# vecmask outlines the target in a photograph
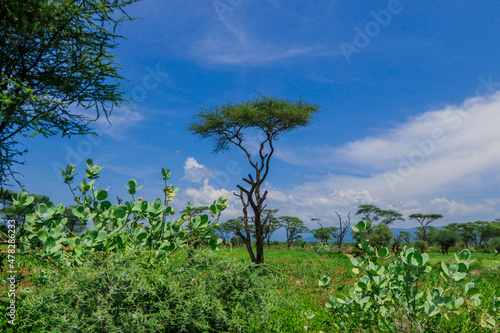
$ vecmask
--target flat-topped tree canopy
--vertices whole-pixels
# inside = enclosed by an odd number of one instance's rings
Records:
[[[423,239],[426,243],[428,240],[428,233],[427,229],[429,225],[430,224],[436,220],[442,218],[443,216],[439,214],[425,214],[418,213],[409,215],[409,219],[415,220],[420,224],[422,229]]]
[[[262,130],[266,135],[268,140],[278,139],[279,134],[295,129],[300,126],[305,126],[309,124],[313,117],[314,113],[318,112],[318,106],[311,104],[300,99],[297,101],[291,101],[284,99],[272,98],[261,95],[260,96],[240,103],[228,103],[224,105],[201,110],[194,118],[188,127],[191,132],[204,138],[212,137],[215,141],[214,150],[215,153],[229,149],[231,143],[240,146],[244,140],[244,129],[253,128]]]

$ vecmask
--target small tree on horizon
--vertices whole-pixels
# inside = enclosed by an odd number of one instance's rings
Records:
[[[439,229],[432,231],[429,236],[430,244],[435,244],[439,246],[441,250],[442,254],[448,254],[448,250],[456,244],[460,240],[460,236],[455,230],[451,229]]]
[[[292,243],[302,238],[301,234],[310,231],[305,225],[303,221],[296,217],[287,216],[283,216],[278,218],[282,226],[286,231],[286,242],[289,249],[291,244]]]
[[[413,214],[409,216],[410,219],[415,220],[421,225],[422,231],[422,240],[428,243],[428,229],[430,224],[436,220],[442,218],[443,216],[439,214]]]
[[[203,109],[196,115],[188,126],[190,132],[203,138],[212,138],[214,142],[214,153],[228,150],[232,144],[244,152],[254,172],[243,178],[244,182],[248,184],[246,188],[241,185],[237,185],[239,192],[233,194],[241,199],[243,215],[243,223],[248,231],[249,218],[248,208],[252,209],[254,220],[256,244],[256,254],[253,250],[249,233],[245,238],[248,252],[253,263],[258,264],[264,263],[264,243],[266,224],[261,215],[266,206],[265,202],[268,191],[261,192],[261,187],[269,174],[271,158],[275,150],[274,144],[281,134],[309,124],[313,117],[314,113],[318,112],[318,106],[310,104],[300,99],[296,101],[291,101],[284,99],[271,98],[260,95],[259,97],[239,103],[228,103],[222,106]],[[257,149],[257,153],[252,154],[251,146],[245,143],[245,135],[250,130],[256,130],[264,136]]]
[[[218,233],[224,244],[227,244],[231,240],[233,233],[235,236],[235,233],[230,222],[226,221],[223,222],[222,221],[218,227],[214,227],[213,230],[214,230]]]
[[[338,238],[338,235],[337,230],[340,228],[332,227],[324,227],[321,223],[319,218],[314,218],[310,221],[315,221],[320,225],[320,229],[313,229],[312,231],[314,238],[318,241],[326,244],[329,240],[332,240]]]
[[[263,224],[265,225],[264,232],[264,239],[267,240],[268,247],[270,250],[271,246],[270,239],[273,233],[284,226],[282,224],[279,218],[275,217],[279,210],[277,209],[273,210],[268,209],[264,210],[263,209],[264,217],[264,222]]]

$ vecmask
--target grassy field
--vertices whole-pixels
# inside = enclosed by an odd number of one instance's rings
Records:
[[[282,249],[271,249],[266,251],[266,266],[269,272],[268,283],[273,286],[273,291],[277,298],[289,300],[287,306],[275,311],[274,316],[281,332],[305,332],[304,327],[308,325],[308,330],[313,332],[335,330],[330,324],[331,320],[324,308],[325,302],[330,295],[346,293],[355,281],[356,276],[352,271],[352,266],[348,256],[340,253],[324,254],[316,254],[310,249],[298,249],[294,250]],[[473,253],[475,261],[470,268],[471,273],[468,281],[476,283],[482,293],[488,299],[495,295],[500,296],[500,257],[494,258],[494,254],[488,253]],[[446,255],[436,252],[430,253],[433,271],[425,281],[429,286],[440,284],[439,267],[441,260],[449,264],[455,261],[453,251]],[[221,252],[221,255],[237,258],[243,262],[249,263],[248,255],[245,249],[239,248],[230,252],[226,250]],[[322,288],[318,286],[318,280],[323,274],[331,278],[330,288]],[[305,311],[315,315],[313,319],[307,319]]]
[[[348,255],[333,251],[320,254],[314,252],[312,248],[299,249],[273,248],[265,251],[266,264],[257,270],[252,266],[245,248],[235,248],[231,251],[225,246],[215,253],[210,252],[208,259],[198,260],[196,265],[186,263],[186,255],[181,253],[171,258],[171,265],[158,272],[158,280],[167,274],[171,280],[164,283],[181,287],[186,280],[194,284],[187,289],[211,288],[216,289],[235,281],[236,289],[245,291],[251,289],[257,293],[264,303],[264,308],[261,312],[252,314],[253,320],[240,318],[244,324],[238,329],[229,330],[237,332],[339,332],[325,309],[325,303],[330,295],[346,293],[356,279]],[[33,297],[39,293],[46,300],[54,301],[53,295],[70,286],[77,285],[74,281],[77,276],[90,278],[74,291],[68,291],[68,297],[92,289],[93,284],[103,279],[103,269],[82,270],[81,274],[69,271],[63,279],[47,265],[29,258],[19,258],[18,263],[27,277],[20,283],[27,294],[20,293],[20,297]],[[500,296],[500,257],[495,258],[493,253],[473,253],[474,262],[471,266],[468,281],[476,283],[486,300],[492,299],[493,295]],[[454,259],[453,253],[448,254],[430,253],[433,270],[423,281],[426,287],[440,284],[439,267],[441,261],[451,263]],[[467,316],[454,318],[449,326],[436,329],[436,332],[468,332],[467,325],[461,325],[467,322]],[[135,293],[135,284],[142,284],[142,280],[150,278],[143,275],[157,276],[146,270],[138,275],[138,280],[127,280],[131,289],[124,290],[125,296]],[[108,265],[109,273],[104,277],[112,280],[124,270],[129,274],[129,269],[119,265],[113,270]],[[318,280],[323,274],[330,277],[332,282],[328,288],[319,287]],[[231,299],[231,306],[245,306],[245,296],[240,299]],[[52,311],[60,311],[66,307],[66,301],[59,296],[58,300],[64,303],[59,307],[55,306]],[[186,294],[185,299],[196,303],[193,297],[203,297],[196,294]],[[232,311],[233,318],[227,320],[236,320],[235,316],[245,316],[245,309],[237,313]],[[37,330],[30,328],[25,331],[58,332],[49,328]],[[57,281],[53,284],[41,283],[42,279]],[[48,311],[45,306],[31,313]],[[207,304],[217,296],[207,295]],[[180,272],[177,278],[169,273],[164,272]],[[248,274],[243,283],[239,280],[244,274]],[[265,330],[260,327],[258,322],[265,323]],[[196,306],[187,302],[186,307]],[[107,331],[95,328],[95,332]],[[80,318],[82,324],[86,323],[84,318]],[[2,272],[2,279],[6,277],[6,273]],[[230,274],[232,279],[224,281]],[[142,332],[156,332],[144,329]],[[179,289],[176,293],[186,292]],[[217,285],[216,279],[222,281]],[[72,304],[76,301],[67,300]],[[97,291],[102,294],[102,288]],[[166,330],[171,333],[176,330]],[[34,294],[29,291],[36,290]]]

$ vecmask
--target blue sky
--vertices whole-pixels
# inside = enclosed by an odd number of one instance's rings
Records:
[[[150,200],[162,195],[161,167],[170,168],[173,174],[172,183],[180,189],[173,206],[180,210],[188,200],[206,204],[220,195],[229,195],[231,204],[223,218],[240,216],[240,206],[231,193],[250,169],[243,155],[235,149],[214,156],[210,139],[201,141],[185,130],[191,118],[201,108],[255,97],[257,90],[265,95],[295,100],[301,97],[322,109],[311,125],[286,134],[278,141],[266,188],[270,191],[267,207],[279,209],[282,214],[300,217],[312,227],[311,217],[320,217],[327,225],[336,223],[335,211],[345,215],[363,203],[396,210],[406,215],[413,213],[440,213],[445,217],[434,225],[500,218],[500,91],[500,36],[498,22],[500,3],[492,0],[476,1],[315,1],[313,5],[304,1],[195,0],[172,1],[144,0],[129,7],[129,14],[140,19],[124,24],[118,32],[125,37],[117,51],[117,62],[123,65],[127,98],[132,98],[133,111],[127,107],[113,111],[111,127],[101,118],[94,125],[102,137],[32,138],[23,141],[29,149],[25,165],[18,168],[29,192],[49,195],[55,203],[72,204],[70,193],[56,170],[67,163],[75,164],[82,177],[86,158],[91,158],[104,168],[99,184],[115,195],[128,200],[124,183],[135,177],[143,187],[139,195]],[[415,227],[415,221],[398,222],[395,227]],[[248,137],[250,146],[256,144],[260,137],[254,133]]]

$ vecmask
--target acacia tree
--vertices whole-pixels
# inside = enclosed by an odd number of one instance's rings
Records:
[[[116,27],[124,21],[130,19],[123,8],[138,0],[67,0],[55,1],[33,0],[0,1],[0,183],[5,183],[7,178],[16,174],[12,169],[14,164],[23,164],[19,157],[27,151],[18,147],[18,135],[30,136],[41,134],[47,137],[59,134],[66,136],[88,134],[95,134],[88,124],[94,118],[74,112],[74,108],[95,110],[97,119],[102,112],[107,118],[113,108],[125,101],[120,83],[122,78],[118,73],[119,65],[115,63],[115,56],[112,51],[118,45],[117,40],[120,36],[115,33]]]
[[[274,143],[281,134],[309,124],[313,117],[314,113],[318,112],[318,106],[307,103],[301,99],[297,101],[291,101],[284,99],[271,98],[260,95],[259,97],[239,103],[233,103],[201,110],[189,125],[188,130],[202,138],[212,138],[214,142],[214,153],[228,150],[230,145],[234,145],[243,151],[253,169],[253,173],[242,179],[248,186],[237,185],[239,193],[234,193],[241,201],[245,227],[249,224],[248,207],[252,210],[255,225],[256,251],[254,255],[249,235],[246,236],[247,248],[252,262],[259,264],[264,263],[264,242],[266,222],[262,220],[261,213],[266,208],[264,204],[268,191],[261,192],[261,186],[269,174],[270,162],[275,150]],[[263,137],[256,154],[252,154],[251,146],[246,143],[245,135],[250,130],[257,130]]]
[[[477,246],[482,247],[487,243],[489,239],[500,236],[500,223],[498,222],[477,221],[472,223],[474,235],[475,235],[475,242]]]
[[[422,240],[426,242],[428,242],[428,233],[429,225],[436,220],[443,217],[442,215],[438,214],[426,214],[428,215],[420,214],[413,214],[409,216],[410,219],[415,220],[421,225],[422,235]]]
[[[360,205],[355,215],[363,215],[362,220],[366,223],[367,221],[370,225],[378,221],[387,225],[392,224],[394,221],[399,220],[404,221],[403,215],[395,211],[391,210],[383,210],[373,205]]]
[[[308,232],[309,230],[305,225],[303,221],[296,217],[287,216],[278,217],[282,226],[286,232],[286,242],[289,249],[291,244],[292,243],[302,238],[301,233]]]
[[[314,238],[318,241],[326,244],[328,241],[334,239],[338,237],[338,233],[337,232],[338,228],[334,227],[323,227],[323,226],[320,222],[320,218],[312,218],[311,221],[315,221],[320,225],[320,229],[313,229],[312,232]]]

